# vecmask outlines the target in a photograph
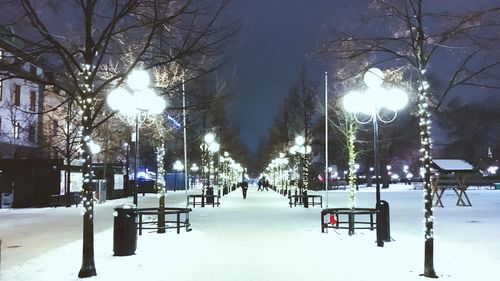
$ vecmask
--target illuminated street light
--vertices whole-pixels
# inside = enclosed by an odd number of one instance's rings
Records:
[[[218,152],[220,148],[220,144],[215,141],[215,136],[214,134],[209,132],[204,137],[204,141],[201,146],[202,150],[206,153],[206,165],[208,166],[207,173],[206,182],[206,186],[202,192],[204,193],[206,188],[206,195],[213,195],[213,189],[210,185],[211,172],[213,168],[212,157],[213,154]],[[208,201],[207,201],[207,203],[213,203]]]
[[[161,97],[156,95],[154,91],[150,87],[150,78],[148,72],[142,69],[138,69],[131,72],[125,81],[125,83],[119,87],[112,90],[108,95],[107,102],[111,109],[118,112],[120,119],[130,125],[135,125],[135,157],[134,178],[135,186],[133,192],[133,203],[137,205],[138,180],[139,152],[139,139],[140,141],[139,127],[151,116],[161,114],[166,106],[166,101]]]
[[[370,68],[364,75],[363,79],[367,87],[366,91],[357,91],[351,92],[345,95],[342,102],[344,107],[347,112],[353,113],[355,120],[362,124],[373,123],[374,139],[374,158],[376,189],[377,223],[377,246],[383,246],[384,241],[382,237],[381,228],[379,222],[389,220],[385,213],[381,213],[380,186],[380,174],[379,161],[378,138],[378,121],[385,123],[393,122],[397,115],[397,111],[405,107],[408,101],[407,95],[402,90],[394,88],[389,89],[382,87],[384,80],[384,74],[379,68]],[[393,116],[387,120],[383,119],[380,112],[383,108],[393,112]],[[360,121],[357,116],[360,113],[368,115],[369,119],[365,121]],[[389,239],[385,237],[386,242]]]
[[[190,169],[192,172],[194,176],[193,177],[191,188],[193,188],[195,186],[196,180],[197,172],[199,169],[199,168],[196,163],[193,163]]]
[[[300,173],[300,181],[303,185],[299,186],[301,194],[304,198],[303,204],[305,208],[308,208],[308,202],[306,197],[307,195],[308,184],[309,170],[308,172],[309,167],[308,162],[307,155],[311,153],[311,147],[305,144],[306,142],[305,138],[299,134],[295,139],[295,143],[289,150],[290,154],[295,155],[299,155],[301,163],[302,173]]]
[[[180,160],[176,160],[173,165],[173,169],[175,170],[174,179],[174,192],[177,188],[177,175],[180,171],[184,170],[184,166],[182,162]]]

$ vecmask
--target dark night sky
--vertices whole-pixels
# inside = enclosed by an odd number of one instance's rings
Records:
[[[227,80],[236,92],[236,96],[231,107],[232,118],[252,153],[256,151],[259,140],[265,139],[274,117],[303,65],[307,66],[307,71],[312,79],[320,81],[324,72],[321,62],[310,56],[327,30],[333,26],[345,22],[347,14],[353,14],[354,8],[359,1],[307,0],[233,0],[228,13],[229,17],[241,20],[241,29],[236,39],[229,46],[227,52],[229,60],[223,70]]]
[[[365,11],[368,0],[233,0],[225,16],[241,21],[241,30],[235,39],[226,50],[228,61],[220,72],[236,94],[230,109],[231,117],[251,152],[256,152],[259,141],[265,139],[272,122],[289,90],[294,84],[302,66],[306,67],[310,79],[322,84],[324,71],[329,69],[324,62],[311,55],[324,40],[327,34],[336,28],[348,27],[357,24],[355,20],[361,11]],[[445,10],[462,9],[468,6],[490,5],[498,0],[451,0],[432,3],[432,8]]]

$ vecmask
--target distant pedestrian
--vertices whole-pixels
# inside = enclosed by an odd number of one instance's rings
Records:
[[[248,182],[245,181],[241,183],[242,192],[243,196],[243,199],[246,199],[248,187]]]
[[[265,188],[267,192],[269,189],[269,182],[264,176],[263,180],[264,178],[263,183],[263,189]]]
[[[258,187],[257,191],[263,191],[262,187],[263,183],[263,181],[264,180],[260,179],[258,181]]]

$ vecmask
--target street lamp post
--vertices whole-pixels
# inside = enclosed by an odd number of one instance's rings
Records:
[[[308,208],[307,192],[308,186],[308,181],[309,173],[308,171],[309,167],[308,162],[307,155],[311,153],[311,147],[305,143],[305,137],[298,135],[295,139],[295,143],[290,149],[290,153],[293,154],[299,155],[301,164],[301,170],[299,176],[299,188],[302,194],[300,194],[303,198],[303,207]]]
[[[365,124],[372,122],[373,126],[374,160],[376,188],[377,224],[377,246],[383,247],[384,241],[390,241],[389,228],[388,206],[385,200],[383,206],[380,196],[380,174],[379,159],[378,136],[378,121],[385,123],[390,123],[397,117],[397,111],[406,106],[407,102],[407,96],[402,90],[394,88],[388,89],[381,87],[384,80],[384,74],[379,68],[370,68],[364,75],[364,81],[367,87],[367,91],[361,92],[355,91],[347,94],[343,99],[343,104],[346,111],[354,114],[354,118],[358,123]],[[391,119],[386,120],[382,118],[380,111],[383,107],[394,113]],[[356,117],[360,112],[369,116],[368,120],[362,121]],[[386,222],[386,228],[382,227],[380,222]],[[386,233],[383,233],[385,229]]]
[[[222,163],[221,168],[222,172],[220,176],[220,177],[222,180],[223,191],[223,195],[225,195],[229,193],[228,191],[229,177],[229,165],[228,165],[230,157],[229,158],[229,154],[227,151],[223,151],[225,152],[220,156],[220,161],[218,162]]]
[[[297,151],[298,147],[297,145],[294,145],[289,148],[288,154],[289,153],[291,157],[291,163],[289,172],[290,176],[290,188],[288,192],[289,194],[287,195],[291,196],[292,191],[292,187],[294,190],[294,194],[297,195],[298,178],[297,173],[298,175],[298,169],[297,164],[299,156],[298,155]]]
[[[215,135],[212,133],[207,133],[204,137],[204,142],[203,147],[206,148],[207,158],[207,164],[208,166],[206,184],[206,190],[205,194],[208,195],[213,195],[213,187],[210,186],[211,171],[213,167],[212,166],[212,154],[213,154],[219,151],[220,146],[215,140]],[[214,203],[212,202],[208,202],[207,200],[207,203]]]
[[[173,168],[175,172],[174,177],[174,192],[177,188],[177,174],[184,169],[184,166],[180,160],[176,160],[173,165]]]
[[[154,91],[150,87],[150,78],[148,72],[142,69],[138,69],[132,71],[126,79],[124,84],[119,87],[112,90],[107,97],[107,102],[111,109],[115,110],[122,121],[135,126],[135,157],[134,178],[133,203],[137,205],[138,180],[137,176],[138,172],[139,158],[139,143],[140,139],[139,128],[148,118],[148,116],[156,115],[162,113],[166,106],[166,101],[162,98],[156,95]]]
[[[288,159],[286,158],[284,153],[279,153],[279,157],[275,158],[276,159],[272,161],[275,161],[278,171],[278,180],[280,187],[280,194],[286,195],[286,192],[284,180],[285,179],[284,172],[285,169],[284,169],[288,163]]]
[[[191,189],[193,189],[195,185],[197,172],[199,169],[199,168],[196,163],[193,163],[190,169],[192,172],[194,176],[193,175],[193,180],[191,181],[192,185],[191,183]]]

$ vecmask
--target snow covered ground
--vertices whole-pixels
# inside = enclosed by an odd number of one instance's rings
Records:
[[[386,243],[384,247],[376,247],[374,231],[357,230],[355,236],[349,236],[346,230],[332,231],[325,234],[320,231],[320,207],[305,208],[299,207],[290,208],[287,198],[271,191],[258,193],[255,186],[251,186],[247,199],[243,200],[239,189],[223,197],[219,208],[194,208],[190,216],[193,231],[179,234],[172,231],[162,234],[147,232],[138,237],[138,245],[135,256],[113,257],[113,240],[112,217],[113,207],[130,199],[113,200],[96,206],[95,261],[98,275],[87,280],[216,280],[220,281],[251,280],[261,281],[298,280],[427,280],[418,275],[423,272],[424,252],[422,191],[403,185],[392,185],[389,189],[382,190],[382,199],[390,203],[392,242]],[[79,208],[65,208],[22,209],[0,210],[0,237],[3,241],[1,254],[0,277],[1,281],[18,280],[79,280],[77,276],[81,263],[81,217],[77,227],[67,221],[78,220]],[[440,280],[478,280],[493,281],[500,280],[500,190],[478,190],[467,191],[473,207],[455,207],[456,195],[450,190],[443,195],[444,208],[435,208],[435,222],[434,267]],[[375,194],[373,188],[362,187],[357,194],[357,207],[374,207]],[[329,207],[347,207],[347,191],[329,192]],[[167,194],[168,205],[185,206],[183,192]],[[139,196],[139,205],[155,204],[157,199]],[[35,225],[44,220],[50,221],[45,227],[36,230]],[[58,241],[47,245],[46,239]],[[15,228],[23,229],[17,234]]]

